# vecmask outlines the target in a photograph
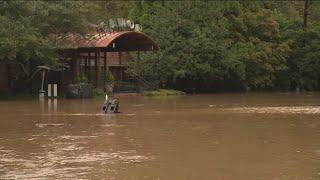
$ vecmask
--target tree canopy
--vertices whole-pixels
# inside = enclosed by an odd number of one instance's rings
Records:
[[[292,89],[298,86],[308,90],[319,90],[319,74],[316,69],[318,69],[320,60],[319,46],[320,42],[319,35],[319,22],[315,19],[319,18],[319,2],[311,1],[309,13],[309,25],[307,29],[303,29],[303,18],[304,2],[282,1],[137,1],[134,8],[131,12],[131,17],[142,24],[145,32],[155,38],[161,48],[160,52],[144,56],[144,76],[153,81],[157,81],[160,86],[167,86],[187,90],[191,88],[202,91],[254,89]]]

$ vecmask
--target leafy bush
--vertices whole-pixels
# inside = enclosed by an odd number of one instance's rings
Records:
[[[88,78],[86,76],[82,75],[78,76],[75,77],[75,82],[78,83],[88,83]]]
[[[96,89],[93,89],[93,97],[96,98],[104,98],[105,97],[105,93],[102,89],[98,88],[94,88]]]
[[[110,70],[108,70],[106,74],[106,82],[109,83],[114,83],[115,79],[115,78]]]

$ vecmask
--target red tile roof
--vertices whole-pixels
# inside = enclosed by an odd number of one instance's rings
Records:
[[[81,49],[82,48],[99,48],[103,49],[107,51],[144,51],[159,50],[159,47],[153,39],[142,33],[133,31],[123,31],[119,32],[114,32],[102,34],[95,34],[92,38],[88,39],[81,38],[77,37],[73,37],[72,40],[75,48]]]

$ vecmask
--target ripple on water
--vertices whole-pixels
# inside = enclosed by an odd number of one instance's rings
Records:
[[[0,165],[2,172],[0,176],[0,179],[44,179],[48,178],[69,179],[69,178],[78,179],[84,178],[88,175],[97,170],[96,168],[103,169],[110,169],[107,171],[112,171],[112,164],[119,164],[138,163],[151,160],[155,157],[149,157],[137,154],[135,150],[128,151],[110,152],[95,151],[89,150],[71,141],[63,143],[61,142],[51,143],[46,147],[46,151],[39,153],[34,153],[30,156],[24,157],[26,156],[20,157],[19,153],[1,148],[2,153],[0,153]],[[72,139],[75,137],[69,136],[64,136],[64,138]],[[74,136],[77,138],[85,138],[82,136]]]
[[[114,127],[119,128],[117,127],[122,127],[125,125],[111,124],[102,124],[101,127]]]
[[[74,136],[68,135],[64,135],[59,137],[60,139],[75,140],[83,139],[92,138],[97,138],[97,136]]]
[[[58,113],[49,113],[35,114],[31,114],[29,113],[23,115],[27,116],[40,116],[38,115],[43,116],[104,116],[107,114],[103,113],[65,113],[62,112]]]
[[[319,114],[320,112],[320,107],[318,106],[281,106],[279,107],[246,107],[228,108],[224,108],[228,111],[230,111],[242,113],[276,113],[295,114]]]
[[[58,123],[36,123],[35,126],[40,128],[49,127],[53,127],[64,126],[64,124]]]

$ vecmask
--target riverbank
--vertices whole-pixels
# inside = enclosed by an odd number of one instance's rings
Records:
[[[142,92],[143,95],[150,96],[177,96],[186,95],[186,93],[181,91],[170,89],[157,89],[159,90],[150,91],[146,91]]]
[[[110,96],[179,96],[186,95],[186,93],[181,91],[170,89],[158,89],[160,90],[149,91],[145,91],[134,93],[119,93],[107,94]],[[7,92],[1,92],[0,95],[0,100],[21,100],[21,99],[25,100],[32,99],[36,99],[39,97],[38,94],[19,93],[14,95],[11,94]],[[93,99],[104,99],[106,94],[103,90],[99,89],[93,89]],[[58,97],[59,98],[65,98],[65,95],[63,94]]]
[[[187,93],[180,91],[168,89],[158,89],[160,90],[150,91],[145,91],[133,93],[118,93],[108,94],[108,96],[123,97],[137,96],[158,97],[169,97],[189,95]],[[254,95],[273,94],[294,95],[311,95],[320,94],[320,92],[316,91],[303,91],[299,93],[297,93],[294,91],[271,91],[273,92],[267,91],[252,91],[248,92],[231,92],[209,93],[194,93],[197,95],[221,95],[225,94],[234,95],[238,94],[247,95]],[[3,100],[14,100],[12,101],[21,100],[30,100],[37,99],[39,98],[38,94],[22,93],[18,93],[14,95],[7,92],[0,92],[0,101]],[[92,99],[104,99],[105,97],[105,92],[101,90],[94,90]],[[66,96],[63,94],[61,94],[56,98],[61,99],[66,99]]]

